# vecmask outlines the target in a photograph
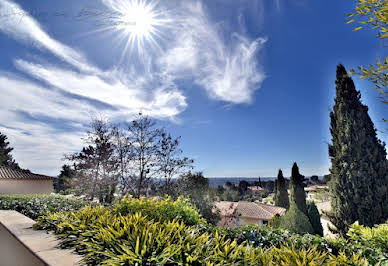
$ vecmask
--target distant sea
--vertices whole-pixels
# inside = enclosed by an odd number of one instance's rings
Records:
[[[206,177],[208,178],[210,187],[215,188],[216,188],[220,185],[223,185],[228,181],[233,184],[237,184],[241,181],[244,180],[248,182],[260,181],[258,177]],[[277,178],[275,177],[260,177],[261,181],[273,181]]]

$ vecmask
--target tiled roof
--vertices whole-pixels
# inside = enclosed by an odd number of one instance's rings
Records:
[[[32,173],[27,171],[21,170],[17,170],[5,167],[0,166],[0,179],[53,179],[53,177],[42,175]]]
[[[259,186],[248,186],[247,188],[252,191],[264,191],[265,189]]]
[[[218,201],[220,202],[216,202],[215,205],[216,209],[218,210],[220,215],[226,217],[230,216],[234,216],[235,211],[238,203],[236,202],[222,201]]]
[[[236,202],[221,201],[216,203],[216,208],[220,211],[220,215],[225,217],[236,216],[258,219],[265,220],[269,220],[276,214],[283,215],[286,210],[280,207],[259,203],[242,201]]]
[[[308,192],[311,191],[315,191],[319,189],[328,189],[328,186],[326,185],[312,185],[314,186],[306,187],[303,189]]]

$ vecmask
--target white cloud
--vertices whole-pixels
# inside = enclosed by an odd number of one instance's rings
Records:
[[[92,112],[91,106],[85,105],[82,101],[72,98],[67,98],[55,91],[43,87],[37,84],[8,73],[0,72],[0,89],[2,96],[0,100],[0,109],[3,113],[4,111],[15,112],[25,112],[34,117],[44,116],[59,119],[63,119],[81,122],[85,122],[85,118]],[[3,116],[0,121],[5,122],[11,120]]]
[[[59,172],[59,167],[64,163],[63,158],[65,153],[70,153],[79,150],[82,144],[81,139],[84,135],[80,132],[75,132],[71,134],[64,132],[59,132],[53,128],[49,128],[46,124],[37,122],[30,122],[26,124],[21,122],[9,123],[8,121],[7,126],[0,125],[0,131],[8,136],[11,146],[15,148],[12,154],[21,167],[29,169],[38,173],[56,176]],[[15,113],[9,112],[5,114],[12,120],[17,121],[21,119]]]
[[[51,174],[57,173],[61,164],[62,153],[81,148],[80,137],[85,130],[84,126],[93,114],[102,112],[112,119],[128,120],[139,111],[154,117],[176,119],[177,115],[187,108],[186,98],[175,82],[181,79],[194,79],[194,82],[203,87],[211,98],[232,103],[248,103],[252,101],[254,91],[259,88],[265,77],[257,61],[257,54],[266,40],[261,38],[254,40],[234,33],[230,39],[225,39],[217,27],[209,18],[200,2],[183,2],[179,15],[170,13],[177,24],[171,31],[171,41],[157,58],[148,58],[141,73],[134,67],[125,70],[113,65],[112,70],[103,70],[89,62],[81,52],[56,40],[43,30],[37,21],[17,4],[7,0],[0,0],[0,31],[16,40],[39,49],[44,52],[49,52],[68,64],[66,68],[52,63],[38,63],[21,59],[14,59],[15,66],[21,71],[36,80],[26,79],[14,74],[0,72],[0,130],[8,135],[15,149],[15,157],[23,166],[42,173]],[[61,127],[61,123],[67,124],[65,129]],[[94,100],[107,105],[96,104]],[[104,1],[108,5],[113,1]]]
[[[233,103],[248,103],[252,101],[254,91],[258,89],[265,78],[265,75],[261,69],[257,61],[257,54],[266,41],[266,38],[258,38],[252,41],[247,38],[236,33],[232,34],[230,40],[224,40],[215,23],[210,20],[203,7],[201,2],[190,3],[185,2],[182,7],[182,12],[175,20],[180,22],[174,29],[174,33],[177,37],[164,55],[160,58],[159,63],[166,75],[170,75],[177,79],[187,77],[194,77],[196,83],[205,88],[208,94],[211,98]]]
[[[39,81],[35,82],[11,73],[0,72],[0,89],[2,96],[0,100],[0,130],[8,135],[15,149],[15,157],[24,167],[40,172],[50,174],[57,172],[62,162],[63,153],[81,148],[80,137],[85,130],[85,126],[94,114],[103,113],[111,119],[129,120],[140,111],[148,115],[159,118],[173,118],[187,107],[186,98],[169,79],[156,80],[149,73],[145,73],[141,76],[134,70],[127,71],[127,75],[116,69],[105,71],[88,62],[82,53],[52,38],[42,28],[39,23],[18,5],[10,1],[0,0],[0,31],[24,43],[53,54],[69,64],[69,68],[60,67],[49,64],[39,64],[20,59],[15,59],[15,64],[18,69]],[[111,106],[111,108],[102,107],[91,100],[95,100]]]
[[[70,47],[59,42],[51,37],[44,31],[42,29],[38,22],[25,11],[17,4],[13,2],[5,0],[0,0],[0,12],[1,16],[0,21],[0,30],[16,39],[24,42],[28,44],[33,44],[41,49],[45,49],[51,52],[63,60],[76,67],[82,70],[93,72],[97,71],[94,67],[87,63],[87,61],[81,53]]]

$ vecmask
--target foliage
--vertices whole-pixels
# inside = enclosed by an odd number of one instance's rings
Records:
[[[122,187],[124,194],[131,194],[139,198],[142,195],[146,195],[149,188],[154,178],[158,177],[160,170],[158,154],[160,151],[159,147],[163,130],[160,128],[156,127],[156,122],[150,118],[140,113],[135,119],[128,124],[125,136],[127,142],[128,152],[125,159],[130,161],[125,170],[127,174],[125,178],[122,179],[123,182]]]
[[[20,169],[18,165],[13,158],[11,154],[13,148],[9,146],[10,144],[7,140],[7,136],[3,134],[0,131],[0,167],[2,166],[9,167],[13,168]]]
[[[62,212],[74,210],[77,210],[85,206],[90,205],[95,206],[96,204],[91,202],[72,198],[68,198],[64,196],[56,195],[8,195],[0,194],[0,209],[5,210],[13,210],[17,211],[34,220],[41,216],[51,212]]]
[[[348,234],[353,236],[346,238],[335,238],[337,239],[325,238],[317,235],[305,234],[304,235],[292,233],[287,230],[265,226],[260,227],[256,225],[242,226],[231,228],[217,228],[219,233],[229,239],[236,240],[239,245],[246,241],[255,247],[259,247],[267,249],[273,246],[279,248],[285,245],[291,245],[298,249],[309,249],[315,246],[318,251],[325,252],[334,257],[338,257],[339,264],[333,265],[366,265],[364,260],[361,260],[362,264],[346,264],[345,261],[354,263],[358,261],[360,262],[360,257],[368,259],[370,265],[375,265],[378,263],[386,263],[388,259],[387,251],[388,245],[387,239],[388,235],[387,231],[387,224],[378,226],[378,229],[374,228],[361,227],[365,230],[370,231],[376,231],[372,233],[361,234],[351,229]],[[358,228],[361,226],[355,224],[351,227]],[[355,233],[357,236],[353,237]]]
[[[313,198],[315,202],[325,202],[330,200],[330,193],[328,189],[324,188],[318,188],[314,191],[308,192],[312,194],[313,194]]]
[[[231,201],[235,202],[239,201],[240,197],[238,191],[230,189],[226,189],[220,196],[220,199],[226,201]]]
[[[271,226],[276,227],[274,228],[279,227],[287,230],[291,232],[296,233],[302,234],[307,233],[313,234],[315,231],[310,222],[308,217],[297,207],[295,203],[291,203],[289,210],[287,211],[285,215],[281,216],[276,219],[271,221]]]
[[[274,199],[275,203],[275,206],[279,206],[288,209],[289,207],[289,201],[286,183],[281,170],[279,168],[279,170],[276,182],[276,191]]]
[[[53,185],[54,189],[56,193],[60,193],[64,194],[66,190],[71,189],[71,182],[74,177],[75,177],[76,173],[76,172],[71,166],[64,164],[66,165],[63,165],[60,173],[58,177],[54,180]]]
[[[206,223],[199,213],[195,206],[190,203],[188,199],[183,198],[179,197],[174,201],[171,197],[167,197],[163,199],[159,200],[156,198],[151,199],[143,197],[137,199],[130,196],[125,196],[121,201],[114,205],[113,210],[114,213],[122,215],[134,214],[138,212],[145,216],[150,220],[153,220],[161,222],[174,220],[181,221],[187,225],[193,225],[202,224]]]
[[[198,209],[200,213],[206,220],[208,222],[214,225],[218,222],[220,218],[218,214],[213,211],[214,202],[216,199],[216,192],[209,187],[209,180],[203,176],[201,172],[194,173],[188,172],[179,177],[173,187],[169,190],[169,194],[175,199],[181,196],[188,198],[191,204],[192,204]]]
[[[274,246],[279,247],[288,241],[288,240],[293,234],[286,230],[279,228],[274,228],[264,225],[265,226],[251,225],[245,225],[232,228],[215,228],[214,230],[219,232],[219,233],[227,238],[232,240],[236,240],[238,244],[240,244],[246,241],[255,247],[268,248]]]
[[[318,210],[317,207],[314,202],[308,202],[307,205],[307,215],[312,226],[314,230],[314,234],[316,234],[322,236],[323,236],[323,228],[320,219],[320,215]]]
[[[367,256],[372,257],[377,261],[382,261],[388,264],[388,220],[386,224],[382,224],[376,227],[369,228],[355,223],[351,226],[347,234],[349,242],[363,250],[364,255],[369,255]]]
[[[331,175],[329,174],[327,174],[323,176],[323,179],[321,183],[324,184],[328,184],[329,183],[331,179]]]
[[[82,189],[83,193],[87,195],[92,201],[96,196],[100,202],[112,202],[114,198],[113,196],[118,182],[118,175],[119,163],[116,158],[115,147],[113,140],[114,135],[114,131],[111,125],[106,121],[102,119],[94,119],[91,123],[91,129],[87,132],[87,136],[84,140],[86,146],[79,152],[67,156],[67,158],[74,163],[74,166],[77,171],[77,175],[74,183],[77,188]]]
[[[159,164],[158,169],[162,176],[164,180],[166,186],[170,185],[172,178],[184,172],[185,170],[194,168],[192,166],[195,160],[185,157],[181,157],[183,151],[179,147],[180,137],[174,139],[171,135],[164,132],[162,132],[161,137],[158,144],[157,154],[157,158],[159,158]]]
[[[332,144],[328,146],[332,165],[330,171],[331,175],[330,188],[332,211],[328,215],[335,228],[340,234],[345,235],[350,225],[356,221],[368,226],[385,222],[388,215],[388,166],[386,155],[385,146],[377,137],[373,123],[368,114],[368,107],[362,104],[360,100],[360,92],[356,90],[353,82],[342,65],[338,65],[337,70],[335,105],[330,115],[331,121]]]
[[[314,175],[310,177],[310,180],[315,183],[319,183],[319,177],[316,175]]]
[[[388,2],[384,0],[358,0],[354,12],[348,15],[348,23],[358,22],[357,27],[353,30],[357,31],[364,28],[378,29],[377,37],[384,41],[388,36]],[[369,80],[375,84],[377,89],[381,95],[380,97],[384,103],[388,103],[388,93],[387,89],[388,81],[388,55],[382,60],[378,59],[374,65],[370,64],[366,67],[362,66],[358,66],[358,71],[351,70],[350,73],[354,73],[360,75],[361,78]]]
[[[239,243],[235,240],[230,239],[216,231],[212,234],[207,232],[201,233],[197,227],[189,226],[175,220],[159,222],[149,220],[140,213],[131,214],[126,216],[113,212],[106,208],[100,206],[95,208],[87,207],[75,212],[55,213],[40,218],[35,228],[54,232],[60,239],[61,247],[68,248],[73,248],[79,253],[84,255],[83,263],[91,265],[328,265],[336,260],[336,256],[323,251],[318,250],[318,247],[300,248],[293,245],[285,244],[279,247],[257,248],[246,242]],[[365,261],[362,257],[350,258],[343,254],[341,260],[345,265],[349,260],[358,266]]]
[[[294,163],[292,169],[292,171],[290,181],[290,204],[295,203],[298,208],[305,214],[307,215],[306,198],[305,192],[304,189],[304,180],[305,180],[304,176],[299,173],[299,169],[296,163]]]

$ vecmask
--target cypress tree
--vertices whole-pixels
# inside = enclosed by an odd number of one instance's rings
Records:
[[[298,208],[305,214],[307,215],[306,198],[305,192],[304,189],[304,176],[299,173],[299,169],[296,163],[294,163],[292,169],[292,174],[290,180],[290,204],[295,203]]]
[[[386,157],[385,145],[377,137],[375,127],[368,114],[368,107],[360,102],[360,92],[356,90],[353,82],[342,65],[338,65],[336,73],[336,95],[334,108],[330,114],[332,142],[329,146],[329,155],[332,163],[330,171],[331,179],[329,184],[331,195],[331,202],[332,210],[329,216],[335,228],[333,230],[344,235],[350,225],[356,221],[363,225],[370,226],[384,222],[388,217],[388,165]]]
[[[283,176],[282,170],[279,169],[279,170],[275,186],[275,190],[276,190],[274,201],[275,201],[275,205],[278,206],[288,209],[289,207],[289,201],[285,178]]]
[[[8,145],[10,144],[7,140],[7,136],[3,134],[0,131],[0,166],[4,166],[8,167],[15,168],[19,169],[19,167],[17,163],[16,163],[11,154],[11,153],[13,150],[13,148]]]
[[[71,179],[72,179],[76,176],[76,172],[71,166],[64,164],[66,165],[63,165],[59,175],[58,176],[54,181],[53,184],[54,189],[56,193],[64,192],[66,190],[71,188]]]
[[[310,222],[314,230],[314,233],[318,235],[323,236],[323,229],[320,218],[320,215],[316,205],[313,201],[307,203],[307,215]]]

